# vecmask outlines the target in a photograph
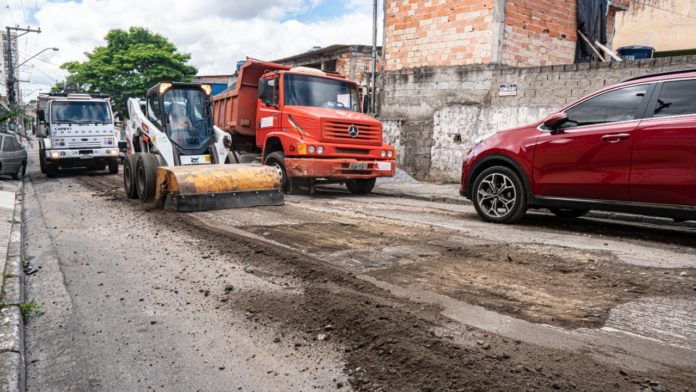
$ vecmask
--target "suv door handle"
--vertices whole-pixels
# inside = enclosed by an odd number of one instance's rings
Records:
[[[611,143],[615,143],[629,138],[630,134],[625,133],[622,133],[618,134],[611,134],[603,135],[600,140]]]

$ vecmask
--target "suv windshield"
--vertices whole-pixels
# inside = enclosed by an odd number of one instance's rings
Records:
[[[212,134],[212,125],[210,116],[207,110],[207,97],[201,90],[195,89],[171,89],[164,94],[163,99],[165,114],[167,120],[166,133],[174,143],[185,149],[194,149],[201,148],[208,141]]]
[[[284,87],[285,95],[285,105],[294,106],[307,106],[346,110],[359,111],[359,106],[357,89],[354,84],[344,81],[312,76],[292,74],[286,74]]]
[[[69,123],[76,124],[108,124],[112,123],[111,112],[110,114],[109,105],[105,102],[84,102],[74,101],[72,102],[64,101],[53,102],[51,108],[51,119],[52,123],[61,124]]]

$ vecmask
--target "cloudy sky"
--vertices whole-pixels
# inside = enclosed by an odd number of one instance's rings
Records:
[[[167,37],[182,51],[192,55],[191,63],[198,68],[200,74],[230,73],[237,61],[247,56],[270,60],[303,52],[315,46],[327,46],[333,44],[371,44],[372,0],[104,0],[0,0],[0,27],[17,25],[41,28],[42,34],[31,33],[19,38],[20,63],[46,47],[59,47],[59,52],[48,51],[21,67],[21,80],[30,80],[21,85],[26,100],[47,89],[65,76],[59,65],[65,62],[85,59],[84,53],[104,43],[103,39],[107,31],[114,28],[126,29],[131,26],[142,26]],[[381,44],[381,30],[378,37]]]

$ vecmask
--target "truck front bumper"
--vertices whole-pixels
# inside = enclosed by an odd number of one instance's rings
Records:
[[[118,158],[119,154],[119,150],[117,146],[112,148],[96,148],[88,149],[90,148],[80,149],[59,149],[45,150],[45,157],[50,160],[55,160],[70,159],[68,160],[82,159],[87,160],[95,158]]]
[[[338,159],[296,158],[285,157],[285,164],[288,177],[324,178],[331,179],[365,179],[381,177],[391,177],[394,175],[396,166],[394,160],[361,160],[344,158]]]

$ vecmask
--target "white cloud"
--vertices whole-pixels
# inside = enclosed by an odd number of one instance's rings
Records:
[[[6,25],[23,24],[25,11],[29,21],[39,25],[43,31],[40,35],[32,34],[20,38],[20,54],[27,57],[46,47],[59,47],[60,52],[46,52],[22,68],[23,80],[28,75],[33,82],[22,87],[26,90],[46,89],[65,75],[55,64],[85,59],[84,53],[104,43],[103,38],[110,29],[117,28],[126,29],[131,26],[142,26],[165,36],[182,51],[192,55],[191,63],[199,68],[201,74],[231,73],[237,61],[247,56],[270,60],[303,52],[314,46],[327,46],[333,44],[371,44],[372,0],[350,0],[340,3],[336,1],[336,6],[345,5],[345,12],[333,18],[305,17],[323,2],[334,4],[334,0],[95,0],[52,2],[44,0],[8,0],[13,15],[8,12],[0,12],[0,22]],[[306,22],[295,20],[290,16],[304,13]],[[28,7],[22,12],[24,3]]]

